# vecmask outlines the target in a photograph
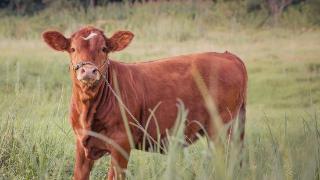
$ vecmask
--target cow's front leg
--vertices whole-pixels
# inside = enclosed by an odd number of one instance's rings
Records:
[[[76,147],[76,157],[74,171],[74,175],[73,179],[76,180],[88,180],[90,175],[90,172],[94,163],[94,160],[93,160],[86,158],[84,149],[80,141],[77,138]]]
[[[111,152],[111,163],[109,167],[108,178],[108,180],[125,180],[125,170],[127,169],[128,159],[131,151],[129,143],[125,143],[127,144],[122,144],[121,146],[126,153],[126,156],[124,156],[124,154],[119,152],[118,150],[114,149]]]

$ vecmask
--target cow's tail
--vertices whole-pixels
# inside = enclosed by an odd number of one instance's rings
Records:
[[[245,99],[241,106],[239,112],[238,119],[239,123],[238,121],[239,125],[240,141],[243,141],[245,133],[245,129],[246,113],[246,104]]]
[[[246,99],[244,99],[243,103],[242,103],[239,111],[238,118],[239,136],[237,137],[241,138],[239,140],[239,145],[240,161],[240,167],[242,167],[243,162],[244,148],[245,144],[244,146],[245,127],[246,115]]]

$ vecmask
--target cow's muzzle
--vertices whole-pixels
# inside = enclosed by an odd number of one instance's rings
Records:
[[[99,72],[97,67],[93,65],[89,64],[87,64],[83,66],[76,70],[76,76],[78,80],[84,84],[89,86],[93,86],[95,84],[100,80],[101,76]]]

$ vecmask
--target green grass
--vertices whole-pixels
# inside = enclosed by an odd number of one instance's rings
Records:
[[[215,51],[222,52],[227,50],[236,54],[242,58],[247,66],[249,77],[247,118],[245,144],[242,169],[235,165],[238,160],[235,144],[215,145],[213,149],[209,149],[204,138],[188,148],[183,149],[177,144],[170,149],[168,155],[138,151],[133,151],[129,161],[128,175],[129,179],[278,179],[319,179],[320,157],[319,113],[320,103],[320,42],[320,31],[316,29],[311,30],[279,28],[269,29],[257,29],[235,24],[231,26],[220,24],[213,28],[214,24],[206,20],[212,11],[205,12],[194,22],[186,19],[189,6],[174,14],[176,6],[162,8],[169,13],[158,12],[161,17],[156,23],[152,17],[144,21],[138,18],[146,18],[157,6],[152,3],[147,6],[139,6],[132,10],[134,16],[119,18],[127,14],[116,13],[102,26],[96,20],[105,17],[103,13],[100,18],[93,18],[92,24],[97,25],[105,30],[107,35],[118,29],[130,29],[136,34],[132,44],[125,51],[110,55],[114,59],[120,59],[125,62],[146,61],[163,57],[206,51]],[[52,51],[40,39],[40,32],[47,27],[59,27],[68,34],[82,25],[91,22],[90,17],[99,16],[99,12],[78,18],[78,22],[71,18],[72,13],[58,14],[58,18],[45,22],[41,21],[46,11],[36,16],[28,18],[7,17],[0,20],[1,24],[6,21],[14,23],[32,22],[30,32],[21,28],[21,36],[7,34],[11,28],[9,25],[0,26],[0,179],[70,179],[73,171],[75,140],[73,133],[68,121],[68,111],[71,87],[68,69],[69,58],[67,54]],[[92,175],[92,179],[103,179],[108,169],[109,158],[105,157],[96,162]],[[60,27],[57,20],[60,16],[64,21]],[[96,11],[104,13],[104,8]]]

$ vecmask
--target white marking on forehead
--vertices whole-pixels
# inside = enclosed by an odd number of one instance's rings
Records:
[[[82,37],[84,40],[88,40],[96,36],[98,34],[94,32],[92,32],[86,37]]]

